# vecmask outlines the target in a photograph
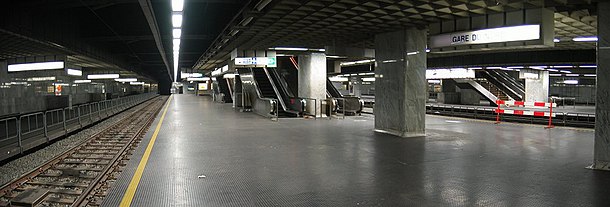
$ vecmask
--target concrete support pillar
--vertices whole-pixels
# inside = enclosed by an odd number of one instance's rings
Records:
[[[319,103],[326,98],[326,71],[326,55],[323,53],[309,53],[311,54],[299,55],[298,57],[299,61],[298,62],[299,67],[298,76],[299,87],[298,88],[298,93],[300,97],[317,99]],[[321,105],[319,104],[316,106],[318,114],[315,116],[321,116]],[[313,107],[311,104],[307,107],[309,111],[313,111]]]
[[[597,55],[596,107],[594,157],[593,169],[597,169],[610,170],[610,82],[606,81],[610,79],[610,13],[606,12],[610,10],[610,1],[598,1],[598,32]]]
[[[531,70],[527,73],[533,73],[538,74],[538,79],[531,79],[525,78],[525,96],[524,101],[529,102],[544,102],[548,101],[549,91],[549,71],[541,71]]]
[[[350,79],[352,90],[350,95],[353,95],[359,97],[361,96],[361,87],[362,81],[360,77],[351,77]]]
[[[327,73],[333,73],[337,74],[341,73],[341,68],[340,63],[339,61],[329,60],[327,62]]]
[[[376,57],[375,82],[375,131],[405,137],[425,136],[425,106],[427,94],[427,84],[425,75],[426,67],[426,30],[414,29],[405,29],[399,31],[381,34],[375,36]]]

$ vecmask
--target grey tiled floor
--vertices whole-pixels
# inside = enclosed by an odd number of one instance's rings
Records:
[[[208,98],[189,95],[175,95],[131,206],[610,206],[610,173],[584,169],[592,161],[593,131],[558,128],[547,130],[540,126],[509,124],[495,125],[489,122],[432,116],[427,116],[427,137],[405,139],[373,132],[373,116],[349,117],[344,120],[322,120],[282,119],[276,123],[254,114],[235,112],[229,104],[214,103]],[[119,201],[139,160],[135,158],[129,164],[105,202],[106,206],[115,206]],[[135,156],[139,156],[147,145],[141,145]]]

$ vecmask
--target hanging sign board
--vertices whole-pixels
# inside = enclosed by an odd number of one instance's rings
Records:
[[[277,67],[277,61],[276,57],[244,57],[238,58],[240,57],[236,58],[235,59],[235,65],[238,66],[262,66],[273,67]]]
[[[522,25],[518,26],[504,27],[497,28],[469,31],[450,33],[433,36],[430,37],[430,48],[437,48],[453,46],[481,44],[496,43],[519,41],[536,40],[540,39],[541,35],[540,33],[541,29],[540,25]]]

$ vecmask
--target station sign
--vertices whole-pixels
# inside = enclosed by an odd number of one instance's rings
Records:
[[[521,25],[519,26],[503,27],[497,28],[469,31],[450,33],[433,36],[430,37],[430,48],[437,48],[453,46],[497,43],[517,41],[537,40],[541,38],[541,25]]]
[[[241,58],[235,58],[235,65],[238,66],[262,66],[273,67],[277,67],[277,58],[275,57],[243,57]]]

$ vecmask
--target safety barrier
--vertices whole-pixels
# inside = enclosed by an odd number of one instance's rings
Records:
[[[312,116],[312,114],[315,120],[316,118],[317,120],[318,110],[317,112],[318,106],[318,100],[313,98],[308,98],[300,97],[297,99],[301,99],[301,104],[302,108],[301,110],[303,114],[303,116],[307,115]],[[314,110],[313,115],[310,111],[309,112],[308,102],[313,102],[313,108]]]
[[[552,123],[552,118],[557,115],[553,112],[553,107],[557,106],[555,102],[554,104],[552,98],[549,103],[545,102],[534,102],[512,101],[496,100],[497,109],[495,110],[496,116],[496,123],[500,123],[500,118],[501,114],[524,115],[528,116],[543,117],[548,117],[548,126],[545,128],[552,128],[554,127]],[[542,111],[522,110],[518,110],[502,109],[501,106],[505,106],[510,107],[510,106],[525,107],[545,107],[550,109],[549,112]]]
[[[49,142],[90,125],[157,96],[157,94],[149,93],[96,102],[77,105],[69,107],[20,115],[0,120],[0,161],[4,160],[28,150]]]

